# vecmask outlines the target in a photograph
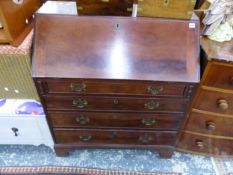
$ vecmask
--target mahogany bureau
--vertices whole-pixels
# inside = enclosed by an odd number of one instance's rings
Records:
[[[50,15],[38,14],[36,18],[35,35],[33,47],[32,65],[33,77],[42,102],[46,110],[47,118],[55,143],[55,150],[58,156],[64,156],[71,150],[79,148],[130,148],[153,149],[158,151],[161,157],[171,157],[174,150],[177,133],[196,85],[199,81],[199,19],[181,20],[151,18],[111,17],[89,17]]]

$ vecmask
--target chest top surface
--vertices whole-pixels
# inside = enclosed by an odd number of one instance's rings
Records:
[[[171,81],[184,82],[199,82],[199,20],[178,20],[170,19],[148,18],[140,17],[136,18],[128,17],[100,17],[49,15],[40,14],[36,18],[32,65],[33,77],[68,78],[114,79],[139,80]]]
[[[233,62],[233,40],[225,42],[219,42],[211,40],[205,37],[202,37],[200,42],[203,49],[207,55],[207,57],[209,60],[213,59],[229,61]]]

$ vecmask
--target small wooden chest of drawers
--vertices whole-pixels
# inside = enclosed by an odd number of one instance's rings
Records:
[[[187,120],[178,142],[178,149],[185,151],[189,151],[208,154],[217,155],[222,155],[224,156],[233,154],[232,148],[233,144],[233,134],[232,130],[233,116],[233,86],[232,82],[233,76],[233,65],[225,62],[217,61],[209,61],[199,88],[198,89],[193,102],[190,113]]]
[[[37,15],[33,57],[33,77],[45,109],[51,130],[54,136],[56,155],[64,155],[74,148],[131,148],[156,149],[162,157],[170,157],[174,149],[177,133],[196,85],[199,80],[198,45],[198,20],[164,20],[152,18],[102,17],[83,17],[51,15]],[[190,29],[190,24],[195,27]]]

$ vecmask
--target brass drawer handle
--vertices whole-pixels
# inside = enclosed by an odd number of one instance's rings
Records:
[[[164,88],[161,86],[149,86],[147,89],[147,91],[149,94],[156,95],[162,92],[163,92]]]
[[[92,138],[92,136],[90,135],[83,135],[79,136],[80,141],[87,142],[91,140]]]
[[[201,149],[203,149],[204,148],[204,144],[202,140],[196,140],[196,146]]]
[[[149,118],[143,118],[142,120],[142,124],[148,126],[154,125],[156,123],[155,119]]]
[[[144,104],[144,108],[151,110],[158,109],[160,105],[159,102],[151,101],[149,102]]]
[[[88,102],[86,100],[82,99],[76,99],[78,100],[73,100],[73,106],[77,107],[78,108],[85,108],[88,104]]]
[[[76,122],[80,124],[81,125],[86,125],[90,123],[90,119],[89,118],[84,116],[81,116],[76,118]]]
[[[218,101],[217,99],[217,104],[218,108],[222,109],[220,110],[225,110],[229,108],[229,104],[228,104],[227,100],[223,99],[219,99]]]
[[[148,135],[144,135],[139,137],[139,141],[144,144],[150,143],[153,139],[153,137]]]
[[[86,84],[84,83],[71,83],[70,88],[71,86],[72,91],[78,92],[82,92],[86,90]]]
[[[118,132],[114,131],[111,133],[110,134],[108,138],[111,140],[115,139],[117,137],[117,133]]]
[[[83,9],[83,7],[81,6],[79,6],[77,7],[78,11],[82,11]]]
[[[215,123],[211,121],[207,121],[206,124],[206,129],[211,131],[214,130],[215,130],[216,126],[215,128]]]
[[[114,105],[118,105],[119,104],[119,100],[118,99],[114,99],[113,102]]]
[[[109,3],[110,0],[99,0],[104,3]]]

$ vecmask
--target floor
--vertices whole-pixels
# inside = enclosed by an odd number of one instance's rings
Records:
[[[94,168],[109,169],[116,169],[125,170],[140,171],[151,172],[155,171],[166,172],[180,172],[184,175],[224,175],[224,174],[225,168],[229,172],[233,172],[233,160],[228,158],[222,159],[218,159],[214,160],[213,158],[206,156],[193,155],[185,153],[175,152],[171,159],[160,159],[157,153],[147,150],[133,150],[105,149],[101,149],[77,150],[73,152],[67,157],[57,157],[52,149],[44,145],[36,146],[24,145],[0,145],[0,166],[32,166],[51,165],[74,166]],[[221,170],[221,166],[224,170]]]

